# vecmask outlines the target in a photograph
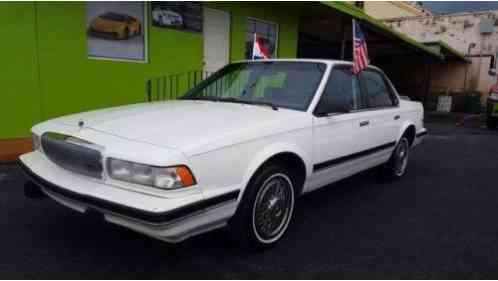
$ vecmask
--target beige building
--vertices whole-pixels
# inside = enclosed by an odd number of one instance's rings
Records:
[[[385,23],[394,30],[401,32],[421,42],[444,42],[460,53],[465,55],[472,64],[465,66],[452,67],[440,72],[434,76],[432,87],[437,88],[445,88],[451,91],[476,90],[483,94],[481,100],[484,102],[487,96],[487,92],[492,84],[496,83],[496,75],[490,75],[490,70],[495,68],[496,55],[498,52],[498,11],[486,11],[484,12],[456,13],[452,14],[416,16],[393,18],[384,20]]]
[[[393,18],[409,17],[418,16],[423,16],[428,14],[429,12],[417,5],[406,1],[363,1],[363,8],[364,12],[373,17],[381,20]]]

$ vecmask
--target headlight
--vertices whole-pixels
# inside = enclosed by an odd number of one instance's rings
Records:
[[[32,136],[33,147],[34,151],[41,151],[41,144],[40,137],[37,135],[33,133]]]
[[[138,184],[145,185],[168,190],[191,186],[196,184],[195,179],[190,170],[186,166],[162,167],[151,166],[112,158],[109,158],[107,162],[107,167],[109,176],[114,179]]]

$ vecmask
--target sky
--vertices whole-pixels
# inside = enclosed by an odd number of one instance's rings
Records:
[[[498,10],[498,1],[487,2],[485,1],[449,1],[445,2],[427,1],[422,1],[423,5],[430,10],[437,13],[444,13],[467,12],[474,11],[491,10]]]

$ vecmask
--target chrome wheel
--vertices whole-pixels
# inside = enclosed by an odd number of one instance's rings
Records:
[[[395,155],[395,160],[394,167],[396,176],[401,176],[405,173],[408,161],[409,151],[409,143],[407,139],[406,138],[402,138],[396,148]]]
[[[294,194],[292,182],[285,174],[275,174],[265,180],[256,197],[253,208],[252,222],[253,230],[258,240],[263,243],[270,243],[279,239],[285,231],[288,225],[292,215],[294,203]]]

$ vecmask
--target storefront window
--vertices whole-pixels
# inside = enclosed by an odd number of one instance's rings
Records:
[[[252,59],[252,51],[253,47],[254,35],[256,33],[258,37],[262,39],[261,41],[265,44],[265,47],[269,50],[272,55],[272,58],[276,58],[277,38],[278,29],[278,25],[273,23],[249,18],[247,20],[246,43],[245,59]]]

